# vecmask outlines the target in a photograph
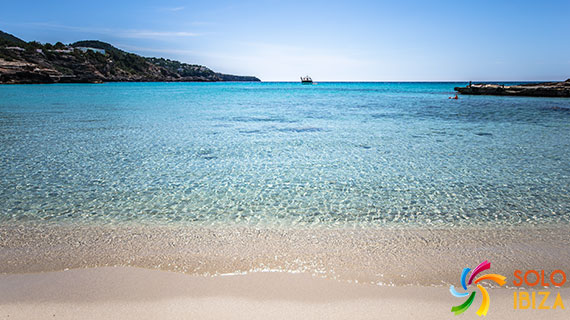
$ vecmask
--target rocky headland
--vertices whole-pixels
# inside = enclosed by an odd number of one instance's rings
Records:
[[[34,41],[26,42],[10,34],[0,31],[0,84],[62,83],[138,82],[205,82],[228,81],[261,81],[255,76],[241,76],[218,73],[204,66],[184,63],[169,59],[144,57],[118,49],[110,44],[99,41],[80,41],[70,44],[64,44],[60,42],[53,44],[48,43],[44,44]]]
[[[570,97],[570,79],[562,82],[553,82],[533,83],[507,86],[496,84],[486,84],[482,83],[478,84],[471,84],[464,87],[455,87],[454,90],[462,94],[479,95],[492,95],[515,96],[551,97]]]

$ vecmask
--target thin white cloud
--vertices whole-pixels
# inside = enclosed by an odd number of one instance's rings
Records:
[[[175,49],[153,48],[134,46],[126,44],[117,43],[116,46],[125,50],[129,50],[139,52],[160,53],[164,54],[185,55],[194,55],[199,53],[193,50]]]
[[[125,29],[117,29],[93,27],[81,27],[39,22],[40,23],[32,23],[32,24],[46,28],[62,30],[69,30],[87,33],[108,35],[123,38],[137,38],[156,39],[173,38],[196,37],[202,34],[185,31],[153,31],[147,30]]]
[[[165,7],[160,9],[163,11],[169,11],[174,12],[181,11],[185,9],[185,7],[181,6],[177,7]]]
[[[127,38],[145,38],[156,39],[163,38],[168,37],[166,38],[187,37],[195,37],[201,34],[190,32],[158,32],[152,31],[130,30],[126,30],[124,31],[120,31],[117,33],[113,33],[116,35]]]

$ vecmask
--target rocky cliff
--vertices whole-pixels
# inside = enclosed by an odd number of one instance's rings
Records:
[[[570,97],[570,79],[562,82],[550,82],[526,84],[507,86],[495,84],[474,84],[463,87],[455,87],[454,90],[462,94],[481,95],[497,95],[520,96],[551,97]]]
[[[126,52],[104,42],[98,41],[81,41],[66,45],[59,42],[55,44],[41,44],[37,42],[26,42],[12,35],[0,31],[0,83],[6,84],[29,83],[88,83],[111,82],[156,82],[160,81],[169,82],[192,82],[199,81],[203,82],[226,81],[261,81],[257,78],[252,76],[243,76],[229,75],[215,72],[205,66],[189,64],[162,58],[149,58]]]

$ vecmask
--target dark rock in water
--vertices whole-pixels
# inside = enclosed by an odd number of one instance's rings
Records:
[[[76,42],[69,45],[65,45],[59,42],[53,45],[48,43],[26,42],[12,35],[0,31],[0,84],[57,83],[90,83],[113,82],[204,82],[227,81],[261,81],[257,78],[252,76],[240,76],[217,73],[204,66],[189,64],[162,58],[148,58],[123,51],[107,43],[93,40]]]
[[[570,97],[570,79],[562,82],[550,82],[526,84],[508,86],[493,84],[474,84],[463,87],[455,87],[454,90],[462,94],[481,95],[492,95],[515,96],[553,97]]]

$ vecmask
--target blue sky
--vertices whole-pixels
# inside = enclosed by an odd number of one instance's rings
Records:
[[[0,29],[28,41],[71,43],[78,40],[96,39],[109,42],[122,49],[146,56],[157,56],[205,65],[219,72],[258,76],[263,80],[297,81],[300,75],[310,74],[316,81],[507,80],[562,80],[570,77],[570,1],[489,1],[485,0],[471,1],[333,1],[139,1],[63,1],[3,1],[0,13]]]

